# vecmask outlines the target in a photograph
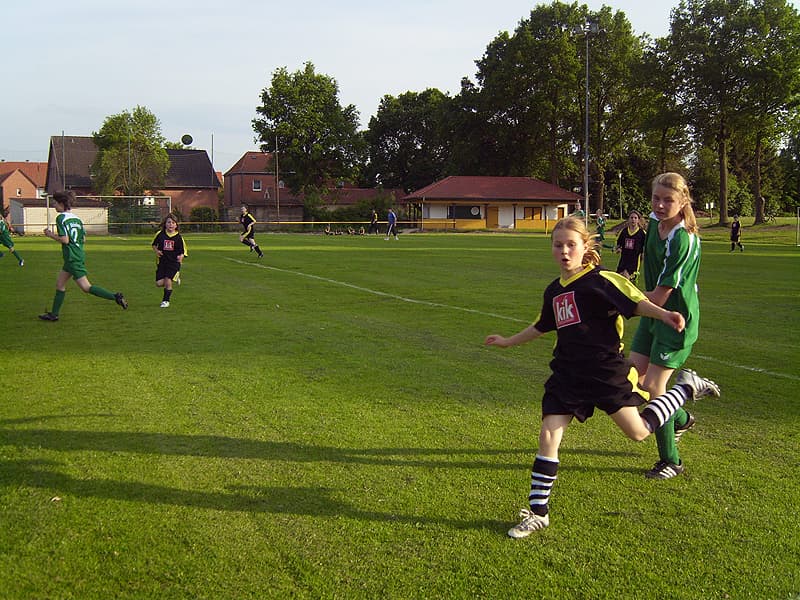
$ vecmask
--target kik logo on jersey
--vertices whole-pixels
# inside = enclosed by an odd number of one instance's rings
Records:
[[[175,248],[175,244],[174,240],[166,239],[163,244],[164,246],[164,250],[167,251],[173,251]]]
[[[574,290],[557,296],[553,300],[553,307],[557,328],[559,328],[580,323],[580,316],[574,295]]]

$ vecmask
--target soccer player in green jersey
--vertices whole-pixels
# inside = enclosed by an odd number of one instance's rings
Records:
[[[652,181],[651,205],[652,211],[646,235],[643,264],[646,295],[654,303],[668,310],[680,312],[686,320],[684,331],[676,331],[652,319],[642,317],[632,342],[630,357],[640,375],[640,385],[652,395],[657,396],[664,393],[672,373],[686,362],[698,337],[699,319],[699,302],[696,282],[701,258],[701,249],[697,223],[691,204],[691,196],[686,180],[678,173],[663,173]],[[685,472],[676,443],[682,434],[694,425],[695,418],[681,407],[656,433],[660,460],[644,475],[653,479],[668,479]]]
[[[2,218],[0,218],[0,244],[1,244],[7,247],[17,260],[20,267],[24,266],[24,261],[15,249],[15,247],[11,237],[10,229],[6,220],[9,213],[8,208],[3,208],[2,214]],[[0,258],[5,255],[0,251]]]
[[[57,321],[66,293],[66,284],[70,278],[74,278],[75,282],[82,291],[109,300],[113,300],[124,309],[128,309],[128,303],[121,292],[113,293],[101,287],[93,285],[89,282],[85,265],[84,243],[85,233],[82,221],[70,211],[75,199],[74,193],[70,190],[60,192],[56,192],[53,197],[58,215],[56,219],[56,232],[48,228],[43,229],[45,235],[61,244],[64,263],[62,268],[57,277],[56,290],[52,308],[49,312],[39,315],[40,319],[47,321]]]

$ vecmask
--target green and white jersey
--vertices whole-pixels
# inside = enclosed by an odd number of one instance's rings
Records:
[[[644,256],[644,269],[645,289],[650,292],[660,285],[674,289],[662,308],[681,313],[687,322],[684,332],[679,333],[661,321],[652,320],[652,332],[658,339],[680,342],[676,347],[687,346],[694,343],[698,336],[700,314],[697,281],[701,256],[701,248],[699,235],[688,233],[683,220],[671,230],[665,239],[661,239],[658,229],[658,220],[651,213],[646,238]]]
[[[6,221],[1,215],[0,217],[0,242],[4,245],[9,248],[13,247],[10,230]]]
[[[85,259],[84,246],[85,232],[82,221],[74,214],[70,212],[59,213],[56,219],[57,234],[60,236],[67,236],[70,241],[66,244],[62,244],[62,253],[65,265],[83,266]]]

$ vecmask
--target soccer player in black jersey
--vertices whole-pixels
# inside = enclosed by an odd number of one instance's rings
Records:
[[[646,234],[642,227],[642,218],[640,212],[633,210],[628,214],[626,226],[620,232],[616,240],[615,252],[621,253],[616,272],[635,282],[639,272],[641,260],[644,250]]]
[[[719,386],[689,370],[681,371],[675,386],[664,394],[647,402],[650,396],[638,386],[638,372],[622,352],[622,319],[640,315],[657,319],[678,332],[685,327],[685,320],[679,312],[665,310],[649,301],[644,294],[621,275],[601,268],[597,244],[580,218],[568,217],[558,222],[552,231],[552,254],[562,274],[546,288],[540,315],[532,325],[508,338],[495,334],[487,336],[485,344],[503,347],[519,345],[533,340],[550,331],[556,331],[557,340],[550,365],[552,373],[545,384],[538,452],[532,468],[529,508],[520,512],[521,522],[507,532],[512,538],[522,538],[549,525],[549,498],[559,465],[558,451],[564,432],[573,419],[583,422],[591,416],[596,408],[606,412],[626,436],[636,441],[645,439],[665,422],[687,399],[719,394]]]
[[[170,301],[173,289],[173,284],[179,273],[183,259],[188,253],[185,242],[178,230],[177,216],[170,212],[162,222],[161,228],[152,241],[152,247],[158,258],[156,273],[156,286],[164,288],[162,300],[160,307],[165,308],[170,306]]]
[[[256,221],[255,217],[248,211],[248,206],[243,204],[241,207],[241,215],[239,220],[243,230],[239,237],[241,243],[249,247],[251,252],[255,250],[257,253],[259,258],[263,258],[264,254],[259,247],[254,238],[254,226]]]

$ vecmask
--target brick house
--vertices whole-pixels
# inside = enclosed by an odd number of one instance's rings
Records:
[[[165,178],[164,186],[159,190],[150,190],[150,194],[156,196],[170,196],[172,209],[180,212],[186,220],[193,208],[203,206],[211,208],[216,212],[219,204],[218,191],[220,184],[218,177],[205,150],[167,149],[170,166]],[[49,195],[63,189],[71,189],[79,196],[96,195],[91,174],[91,167],[95,160],[98,150],[92,137],[84,136],[51,136],[47,167],[46,190]]]
[[[303,194],[295,195],[279,180],[277,187],[274,159],[274,154],[248,151],[224,175],[224,205],[228,214],[227,220],[238,220],[240,204],[246,204],[259,222],[303,222],[305,201]],[[402,189],[387,189],[359,188],[347,183],[342,183],[331,188],[322,199],[322,206],[330,211],[390,196],[395,206],[405,205],[401,198],[406,195]]]
[[[8,206],[10,199],[33,198],[43,197],[45,188],[47,163],[35,162],[10,162],[0,161],[0,200],[3,206]]]

